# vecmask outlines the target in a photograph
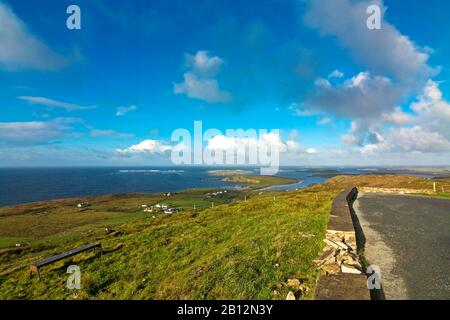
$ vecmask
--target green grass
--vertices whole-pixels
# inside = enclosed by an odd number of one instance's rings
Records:
[[[155,214],[144,213],[140,205],[145,204],[150,206],[159,203],[177,207],[183,210],[200,209],[210,207],[212,202],[216,205],[228,203],[239,197],[243,198],[242,192],[230,190],[222,196],[204,200],[204,194],[218,190],[206,189],[204,190],[190,190],[167,197],[161,194],[149,195],[134,194],[126,195],[104,196],[79,199],[69,199],[32,203],[10,207],[0,208],[0,248],[10,246],[16,243],[25,243],[30,244],[48,242],[60,242],[67,238],[71,240],[77,237],[81,238],[84,234],[107,227],[113,227],[118,224],[136,221]],[[77,203],[87,201],[92,205],[82,209],[77,208]]]
[[[429,196],[427,197],[431,196],[436,198],[445,199],[450,199],[450,193],[438,193],[434,194],[425,194],[421,196]]]
[[[37,259],[89,242],[100,241],[104,247],[103,257],[92,253],[80,254],[74,258],[43,268],[41,281],[36,277],[29,277],[26,267],[0,277],[0,299],[236,299],[285,299],[288,289],[285,283],[288,278],[300,278],[311,290],[304,298],[311,298],[316,276],[313,261],[321,248],[332,199],[336,193],[325,190],[317,190],[312,201],[310,191],[267,193],[253,197],[246,201],[236,201],[197,211],[188,210],[171,216],[159,215],[153,218],[147,214],[134,221],[116,225],[116,229],[123,233],[118,236],[109,236],[99,233],[83,231],[84,237],[80,239],[64,240],[48,248],[43,243],[35,245],[34,253],[30,248],[10,256],[6,253],[2,254],[1,265],[8,261],[10,268],[28,264]],[[75,292],[66,289],[65,284],[67,278],[66,267],[71,263],[79,264],[82,272],[82,290]],[[86,227],[93,229],[92,224]]]
[[[285,284],[288,279],[300,279],[310,290],[301,299],[312,299],[317,272],[313,262],[322,248],[332,201],[339,192],[349,186],[368,186],[424,189],[432,186],[433,181],[407,176],[381,175],[336,177],[324,184],[297,191],[281,192],[230,191],[226,194],[209,199],[204,195],[214,190],[189,190],[167,198],[161,194],[149,195],[122,195],[98,197],[87,199],[69,199],[22,205],[0,209],[0,245],[11,246],[18,242],[28,243],[25,247],[0,249],[0,299],[285,299],[289,289]],[[39,260],[96,240],[103,245],[103,256],[95,252],[84,253],[41,269],[41,280],[28,274],[28,265]],[[82,274],[82,289],[73,291],[66,289],[66,269],[69,264],[79,264]],[[157,203],[164,203],[184,208],[181,212],[171,215],[142,212],[141,204],[153,205]],[[76,203],[88,200],[93,206],[81,210],[76,207]],[[449,180],[437,180],[442,187],[450,186]],[[117,232],[107,235],[104,231],[105,226]],[[264,183],[259,180],[252,185]],[[281,180],[270,179],[271,183]]]
[[[33,240],[31,238],[19,237],[9,237],[3,236],[5,237],[0,236],[0,248],[13,246],[16,244],[21,243],[25,243],[31,241],[29,240]]]
[[[388,174],[384,175],[376,174],[369,174],[365,175],[345,176],[337,176],[330,179],[327,183],[332,186],[337,187],[346,187],[350,186],[365,187],[394,188],[415,189],[426,190],[433,191],[433,184],[436,183],[436,188],[439,194],[440,193],[450,192],[450,178],[434,179],[425,179],[417,176]]]
[[[287,185],[296,183],[299,181],[296,179],[288,178],[277,176],[231,176],[233,177],[224,178],[223,181],[236,183],[243,184],[245,190],[255,190],[267,188],[272,186],[283,185]]]

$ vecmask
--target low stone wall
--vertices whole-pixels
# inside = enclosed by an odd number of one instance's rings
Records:
[[[431,190],[423,189],[416,189],[396,188],[384,188],[366,187],[362,187],[361,186],[360,191],[364,193],[376,193],[397,194],[433,194],[435,193]]]
[[[356,217],[352,209],[352,205],[358,194],[358,190],[354,187],[343,192],[334,200],[325,240],[326,245],[319,256],[315,261],[319,270],[319,275],[314,296],[315,300],[370,300],[370,293],[367,287],[367,279],[357,252],[357,237],[358,223],[355,221]]]

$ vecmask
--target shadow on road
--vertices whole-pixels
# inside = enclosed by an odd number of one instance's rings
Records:
[[[358,254],[362,263],[363,270],[367,270],[368,264],[365,258],[364,253],[365,248],[366,240],[361,224],[357,215],[354,209],[353,204],[356,200],[358,196],[358,191],[355,187],[356,191],[352,195],[352,197],[348,199],[347,198],[350,212],[356,235],[357,249]],[[380,289],[374,289],[370,290],[371,300],[386,300],[382,284]]]

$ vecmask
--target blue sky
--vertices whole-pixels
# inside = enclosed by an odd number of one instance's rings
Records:
[[[446,165],[450,158],[450,96],[449,70],[450,44],[450,3],[439,0],[380,1],[352,0],[211,1],[205,0],[102,1],[98,0],[73,2],[42,0],[32,5],[24,1],[0,1],[0,166],[79,165],[137,165],[170,164],[171,133],[178,128],[193,129],[194,120],[201,120],[205,128],[281,129],[280,143],[284,146],[281,163],[301,165]],[[375,3],[385,9],[381,30],[367,30],[365,7]],[[66,29],[66,9],[71,3],[81,7],[81,30]]]

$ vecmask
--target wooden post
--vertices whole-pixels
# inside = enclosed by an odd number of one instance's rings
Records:
[[[244,201],[247,202],[247,196],[245,195]]]
[[[433,190],[435,194],[436,192],[436,182],[433,182]]]
[[[32,265],[30,268],[30,274],[31,276],[34,272],[35,273],[37,274],[39,279],[41,278],[40,276],[40,272],[39,267]]]
[[[211,208],[215,207],[214,206],[214,202],[211,203]]]
[[[194,203],[194,212],[196,209],[196,205]]]

